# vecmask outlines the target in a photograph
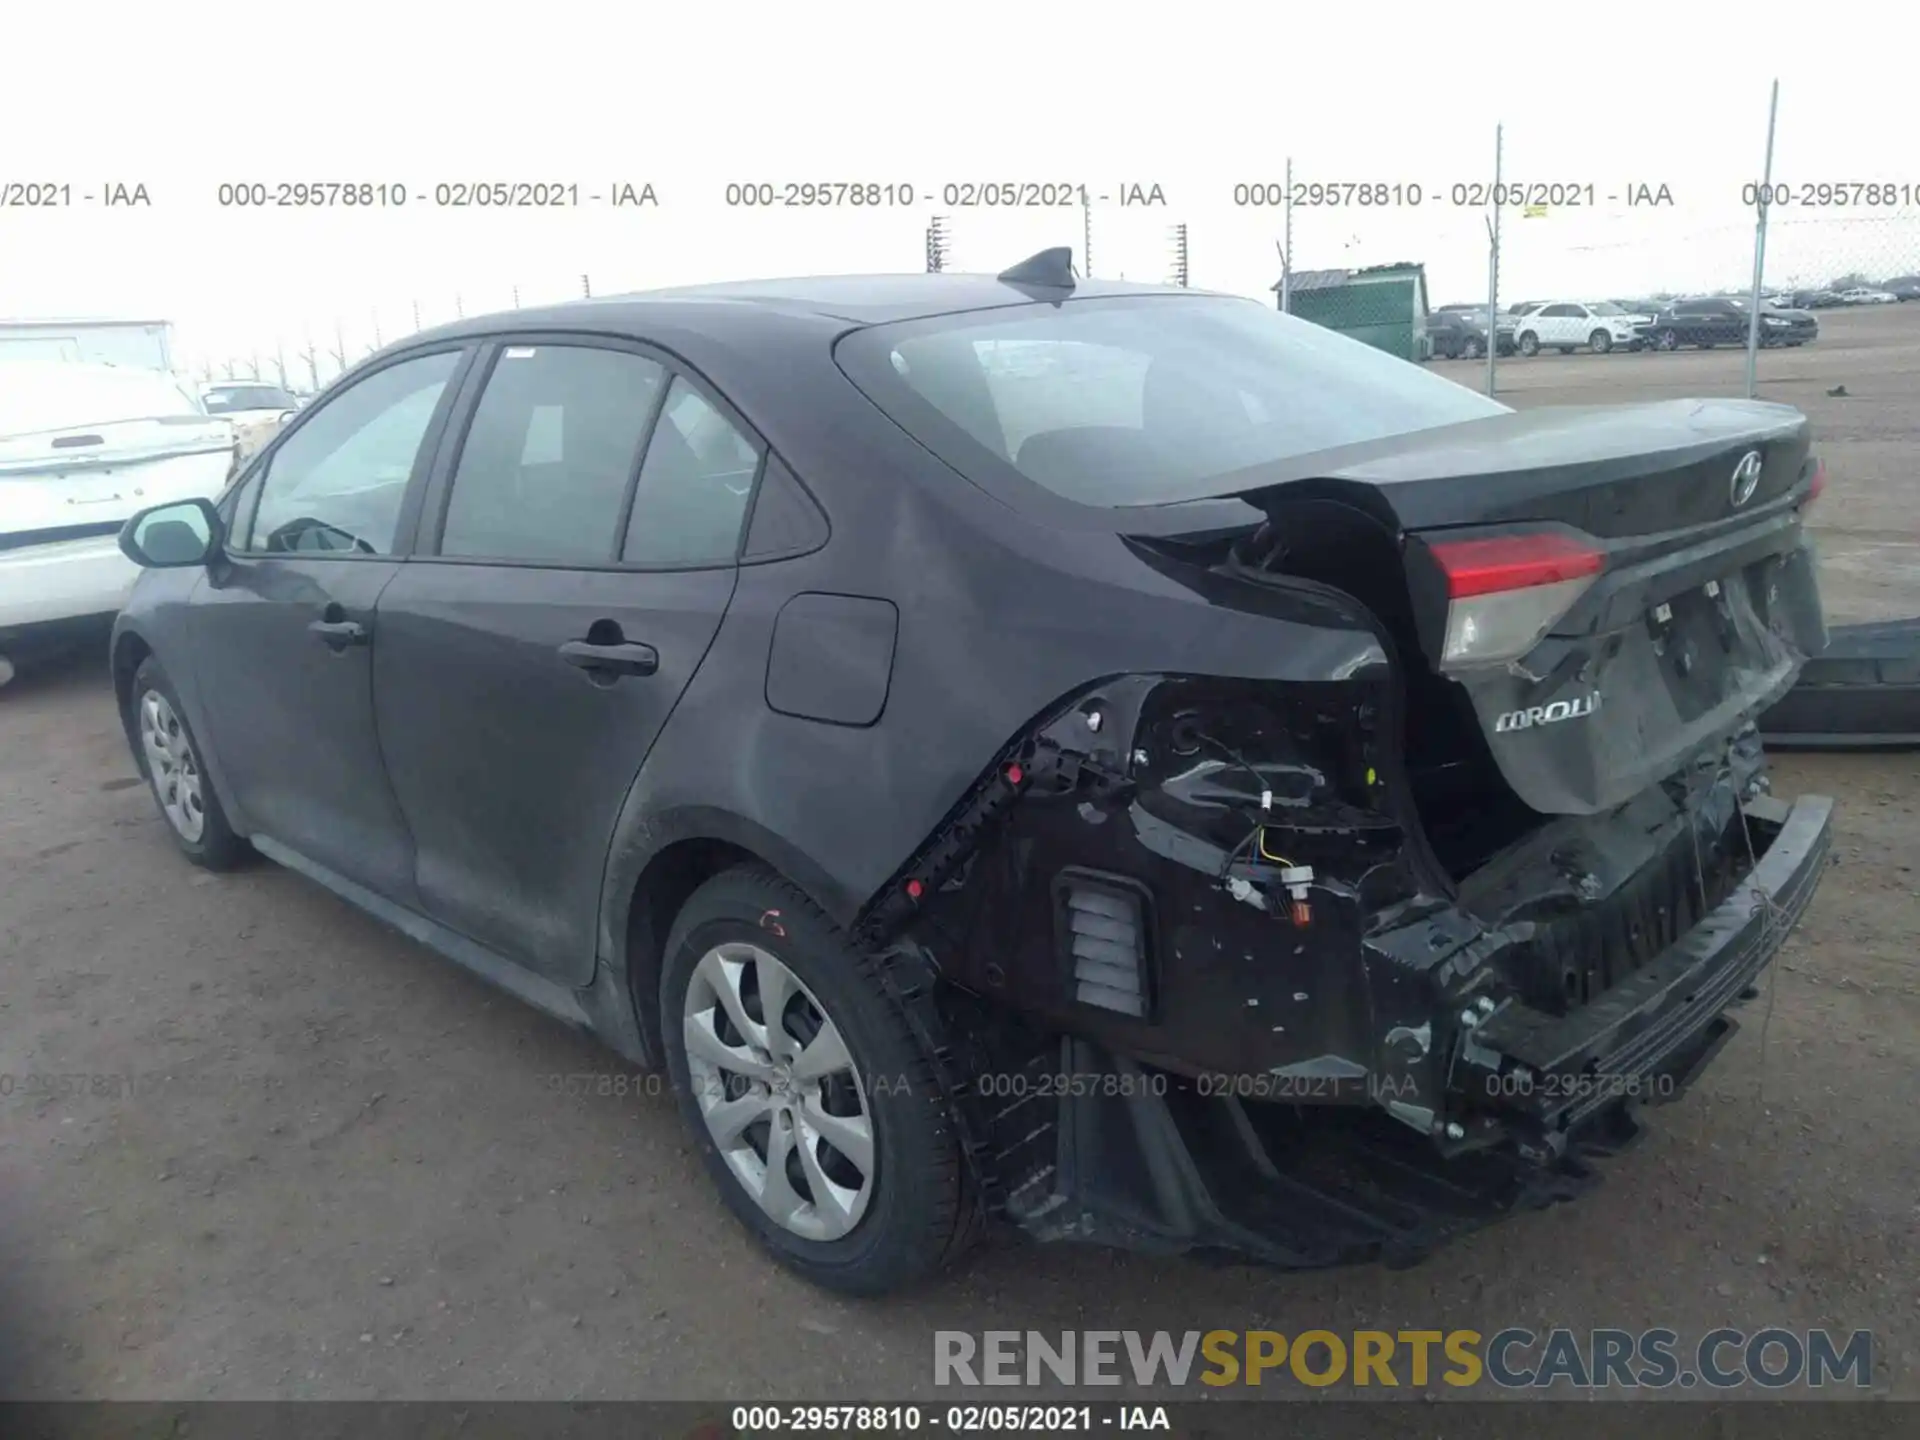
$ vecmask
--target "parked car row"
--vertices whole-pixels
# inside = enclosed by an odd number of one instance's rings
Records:
[[[1738,296],[1720,295],[1646,300],[1530,300],[1511,305],[1498,316],[1499,353],[1532,356],[1551,348],[1568,355],[1580,349],[1601,355],[1615,350],[1658,351],[1746,344],[1752,322],[1748,299]],[[1485,355],[1486,305],[1450,304],[1439,307],[1427,318],[1428,352],[1434,358],[1476,358]],[[1759,314],[1759,340],[1763,347],[1796,347],[1817,339],[1819,327],[1808,292],[1765,296]],[[1891,303],[1901,297],[1896,293],[1859,290],[1844,295],[1882,294],[1885,300],[1833,298],[1833,304]]]

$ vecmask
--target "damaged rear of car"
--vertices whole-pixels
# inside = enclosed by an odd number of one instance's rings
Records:
[[[842,337],[835,358],[863,394],[946,467],[1058,546],[1032,546],[1035,566],[1085,572],[1075,613],[1029,626],[1078,641],[1056,699],[1017,732],[861,912],[855,932],[868,947],[915,957],[945,981],[941,1047],[973,1159],[994,1204],[1035,1233],[1169,1249],[1220,1249],[1290,1265],[1406,1258],[1506,1210],[1566,1197],[1593,1177],[1586,1158],[1630,1137],[1636,1105],[1674,1099],[1733,1031],[1730,1017],[1814,893],[1829,842],[1830,802],[1773,798],[1753,718],[1789,688],[1825,634],[1804,517],[1824,481],[1804,416],[1787,407],[1737,400],[1516,412],[1430,373],[1249,302],[1198,295],[1076,299],[1065,283],[1022,304],[868,327]],[[1165,632],[1151,603],[1119,603],[1119,591],[1164,595]]]

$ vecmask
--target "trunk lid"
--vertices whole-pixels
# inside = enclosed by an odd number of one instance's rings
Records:
[[[1825,634],[1801,513],[1821,484],[1805,417],[1790,407],[1736,399],[1523,411],[1302,457],[1234,476],[1232,493],[1262,508],[1281,543],[1319,544],[1327,505],[1366,515],[1398,544],[1408,609],[1402,649],[1464,694],[1501,775],[1523,803],[1543,814],[1591,814],[1618,806],[1741,729],[1747,719],[1785,693]]]
[[[115,534],[126,518],[146,506],[174,499],[219,494],[232,460],[233,429],[223,421],[203,416],[169,416],[91,424],[73,428],[0,436],[0,548],[15,549]]]

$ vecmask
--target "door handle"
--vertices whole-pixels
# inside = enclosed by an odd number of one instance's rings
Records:
[[[336,651],[352,646],[367,644],[368,631],[365,625],[357,621],[321,619],[311,622],[308,627],[309,632]]]
[[[598,644],[585,641],[571,641],[560,645],[558,653],[565,662],[594,675],[616,678],[620,676],[651,676],[657,672],[659,656],[656,649],[650,645],[634,642]]]

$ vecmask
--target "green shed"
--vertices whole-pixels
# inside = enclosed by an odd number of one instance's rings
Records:
[[[1291,314],[1343,333],[1403,359],[1418,362],[1426,359],[1427,292],[1423,265],[1400,263],[1354,270],[1301,271],[1273,287],[1278,302],[1284,293]]]

